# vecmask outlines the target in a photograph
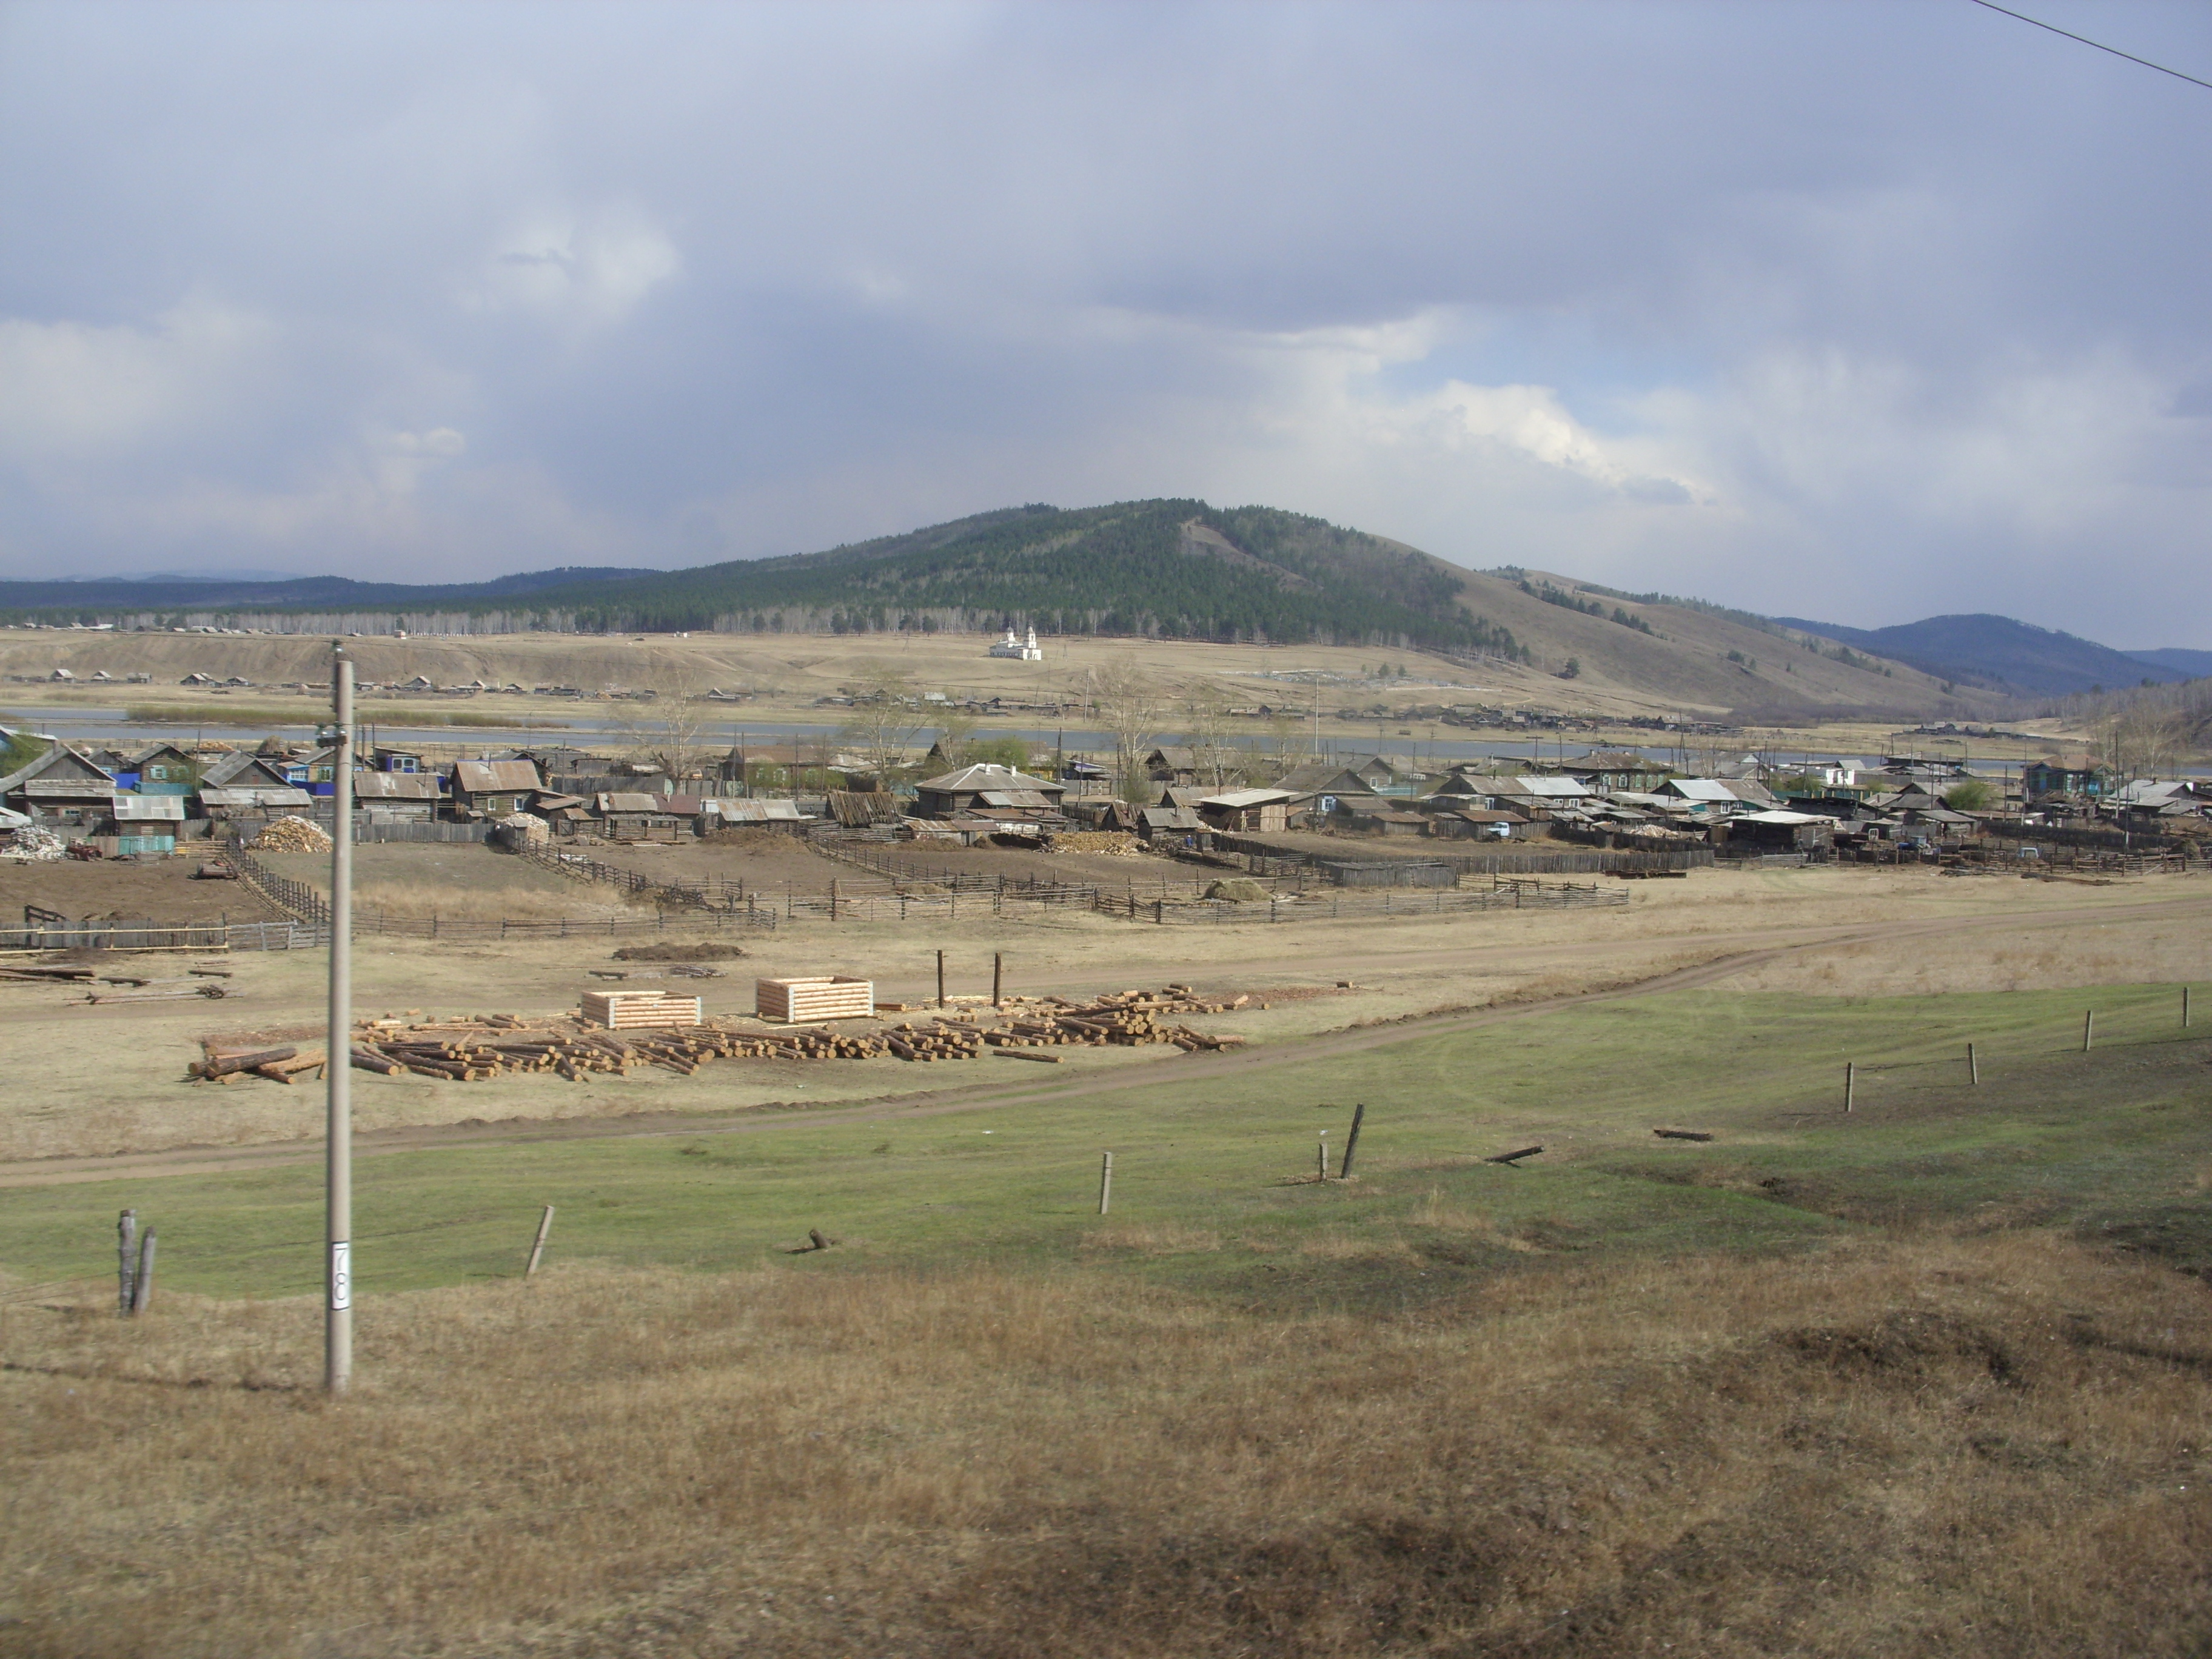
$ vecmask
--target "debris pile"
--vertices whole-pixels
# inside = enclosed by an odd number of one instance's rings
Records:
[[[0,854],[17,862],[41,862],[59,860],[65,858],[67,843],[57,834],[39,825],[33,824],[17,828],[9,844]]]
[[[1115,857],[1145,857],[1145,850],[1135,835],[1128,831],[1080,830],[1056,832],[1044,837],[1043,846],[1050,853]]]
[[[333,843],[331,836],[313,822],[293,815],[274,819],[247,844],[252,850],[281,853],[316,853],[331,851]]]

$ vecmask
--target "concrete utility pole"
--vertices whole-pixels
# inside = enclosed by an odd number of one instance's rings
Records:
[[[326,1392],[341,1395],[349,1386],[352,1368],[350,1235],[350,890],[352,872],[353,662],[342,642],[334,641],[332,665],[332,873],[329,921],[331,939],[328,998],[326,1158]]]

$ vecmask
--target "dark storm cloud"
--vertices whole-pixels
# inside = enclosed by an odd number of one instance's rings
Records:
[[[422,577],[578,561],[660,563],[800,550],[1008,501],[1186,493],[1312,510],[1479,565],[1510,561],[1858,623],[1990,605],[2136,645],[2212,640],[2201,561],[2212,345],[2197,291],[2212,95],[1961,3],[1754,6],[13,7],[0,20],[0,559],[6,574],[277,562]],[[2054,21],[2197,70],[2212,69],[2212,24],[2197,8],[2053,3]]]

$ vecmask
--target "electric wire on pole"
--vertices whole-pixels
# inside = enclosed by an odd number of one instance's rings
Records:
[[[333,1395],[345,1393],[352,1372],[352,1328],[350,1117],[350,893],[352,870],[353,663],[342,641],[333,641],[331,769],[333,815],[328,1006],[326,1155],[326,1296],[325,1389]]]

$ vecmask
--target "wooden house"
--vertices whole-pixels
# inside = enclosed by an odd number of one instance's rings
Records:
[[[2109,792],[2110,774],[2094,757],[2085,753],[2074,753],[2032,763],[2022,769],[2022,782],[2027,799],[2032,801],[2051,796],[2078,796],[2096,799]]]
[[[1431,814],[1431,834],[1441,838],[1467,838],[1509,839],[1525,835],[1529,821],[1515,811],[1476,807],[1459,807]]]
[[[427,822],[434,818],[443,797],[440,777],[434,773],[398,773],[356,769],[353,776],[353,792],[357,808],[367,811],[373,817],[403,822]]]
[[[55,743],[43,754],[14,773],[0,778],[0,805],[33,817],[56,817],[76,823],[106,817],[118,790],[113,775],[82,754],[61,743]]]
[[[525,809],[544,786],[535,764],[526,760],[465,760],[455,763],[451,781],[451,801],[458,817],[497,820]]]
[[[1255,788],[1227,792],[1205,798],[1196,811],[1208,830],[1223,833],[1279,833],[1286,830],[1292,805],[1300,799],[1293,791],[1281,788]]]
[[[115,775],[118,786],[147,795],[188,796],[194,793],[203,769],[198,761],[175,744],[159,742],[132,752],[118,764]]]
[[[1065,785],[998,765],[977,764],[917,783],[915,816],[937,819],[979,817],[1001,822],[1041,823],[1060,819],[1059,802],[1066,793]]]
[[[1607,793],[1619,790],[1642,792],[1654,790],[1671,775],[1668,767],[1632,750],[1593,750],[1557,769],[1562,775],[1576,778],[1595,791]]]

